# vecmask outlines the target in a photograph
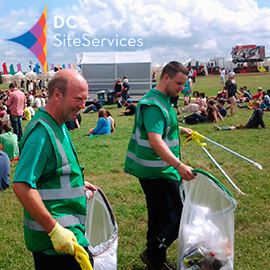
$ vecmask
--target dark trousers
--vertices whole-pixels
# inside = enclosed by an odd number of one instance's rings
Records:
[[[148,255],[156,259],[162,260],[166,259],[166,250],[178,237],[178,235],[182,210],[182,202],[180,196],[179,188],[180,182],[166,179],[139,179],[143,190],[146,196],[146,201],[148,213],[147,249]]]
[[[128,91],[122,91],[122,100],[123,102],[127,101],[128,97]]]
[[[62,255],[49,255],[42,253],[35,253],[34,251],[33,255],[34,259],[35,267],[36,270],[80,270],[82,269],[79,264],[76,260],[74,256],[68,254]],[[84,247],[87,252],[88,252],[91,264],[93,265],[93,260],[92,255],[88,249],[87,247]]]
[[[13,134],[14,133],[17,135],[18,139],[18,141],[20,141],[22,137],[23,133],[22,124],[22,116],[14,116],[10,115],[10,119],[13,130]]]

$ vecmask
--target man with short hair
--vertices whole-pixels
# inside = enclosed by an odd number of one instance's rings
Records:
[[[10,119],[13,130],[13,131],[18,137],[18,141],[20,141],[22,137],[23,133],[22,128],[22,119],[25,105],[26,101],[26,98],[23,92],[19,90],[16,88],[12,82],[9,86],[9,88],[11,92],[7,101],[6,104],[9,108],[10,112]]]
[[[183,65],[177,62],[170,62],[163,69],[158,85],[147,93],[140,101],[137,106],[133,131],[128,147],[125,165],[125,172],[132,174],[138,178],[145,194],[148,212],[148,226],[146,250],[141,255],[142,261],[147,265],[149,269],[155,270],[176,269],[175,265],[167,261],[166,256],[166,250],[178,236],[182,208],[182,204],[179,192],[180,178],[187,180],[191,180],[195,177],[190,167],[181,162],[180,151],[179,132],[177,118],[173,108],[170,103],[170,98],[178,95],[183,89],[188,77],[188,73]],[[192,129],[182,128],[181,134],[191,135]]]
[[[36,270],[53,269],[77,270],[81,269],[74,257],[74,242],[78,242],[88,252],[88,242],[85,236],[86,200],[85,189],[96,190],[89,182],[84,182],[82,173],[83,169],[79,164],[77,154],[66,127],[65,122],[75,120],[80,110],[84,108],[86,99],[88,95],[88,86],[86,81],[77,71],[64,69],[58,72],[49,83],[49,99],[45,107],[39,109],[26,127],[24,136],[20,144],[20,157],[14,177],[13,189],[24,208],[24,232],[27,247],[33,254]]]

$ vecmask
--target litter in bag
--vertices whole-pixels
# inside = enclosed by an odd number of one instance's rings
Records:
[[[237,205],[235,200],[226,188],[216,179],[213,176],[202,170],[193,170],[197,174],[194,180],[188,181],[182,181],[180,188],[180,192],[183,203],[183,209],[179,232],[178,245],[178,269],[183,270],[233,270],[234,256],[234,211]]]
[[[89,249],[93,255],[94,263],[94,270],[117,270],[117,258],[118,236],[118,229],[114,214],[108,200],[102,190],[98,186],[96,191],[94,192],[94,196],[89,200],[87,202],[86,229],[86,237],[90,244]]]

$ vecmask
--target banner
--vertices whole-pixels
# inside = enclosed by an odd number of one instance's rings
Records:
[[[5,61],[2,65],[3,69],[3,75],[7,75],[8,74],[6,62]]]
[[[68,69],[71,69],[71,64],[69,62],[68,67]]]
[[[77,64],[73,63],[73,67],[76,71],[76,65]]]
[[[54,68],[55,68],[53,63],[51,66],[51,68],[54,72]]]
[[[19,62],[17,65],[17,72],[22,71],[21,66],[21,64]]]
[[[15,73],[13,64],[12,63],[9,67],[10,71],[10,74],[14,75]]]
[[[60,70],[60,65],[58,63],[57,66],[58,70]]]
[[[64,69],[66,68],[64,63],[62,66],[63,70]]]
[[[35,66],[35,70],[36,74],[39,74],[40,73],[39,69],[40,67],[38,63],[36,63]]]

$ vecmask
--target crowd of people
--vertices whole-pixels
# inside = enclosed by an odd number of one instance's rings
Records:
[[[27,248],[32,252],[36,269],[55,269],[54,265],[62,265],[63,269],[81,269],[74,257],[74,242],[78,242],[89,255],[92,265],[93,260],[85,234],[86,190],[90,190],[89,197],[97,189],[91,184],[83,180],[83,170],[79,164],[75,148],[67,130],[80,128],[81,122],[80,110],[84,109],[83,114],[90,113],[98,117],[97,124],[87,132],[86,137],[95,137],[101,135],[109,135],[116,131],[115,119],[96,97],[85,110],[85,103],[88,96],[88,85],[85,79],[75,70],[61,70],[49,81],[48,88],[28,87],[26,93],[17,87],[15,83],[9,85],[10,91],[1,93],[0,117],[0,190],[6,189],[10,184],[9,177],[10,161],[17,160],[18,162],[13,182],[13,190],[24,208],[24,231]],[[179,192],[180,178],[191,182],[195,177],[192,168],[181,161],[179,138],[179,133],[190,137],[192,129],[183,127],[179,130],[176,114],[192,113],[183,117],[183,123],[190,124],[213,122],[217,130],[226,130],[265,127],[263,120],[263,110],[269,110],[269,90],[264,92],[259,86],[258,93],[252,96],[245,86],[240,88],[238,93],[235,73],[229,73],[223,90],[213,97],[207,97],[204,92],[192,91],[192,84],[197,80],[193,70],[187,70],[180,62],[172,61],[164,67],[157,85],[146,94],[136,106],[128,94],[129,87],[127,78],[117,79],[114,86],[115,100],[119,107],[127,106],[119,115],[134,116],[134,126],[128,146],[124,171],[137,177],[145,195],[148,214],[148,229],[146,239],[146,249],[139,255],[150,270],[173,270],[177,267],[167,260],[167,248],[177,239],[182,209],[182,203]],[[225,118],[229,109],[232,117],[235,113],[236,103],[251,102],[254,111],[251,118],[245,124],[227,127],[219,127],[217,123]],[[22,123],[23,118],[29,121],[23,136]],[[179,109],[179,95],[183,95],[184,108]],[[191,103],[191,94],[194,99]],[[20,150],[19,158],[18,141]]]

